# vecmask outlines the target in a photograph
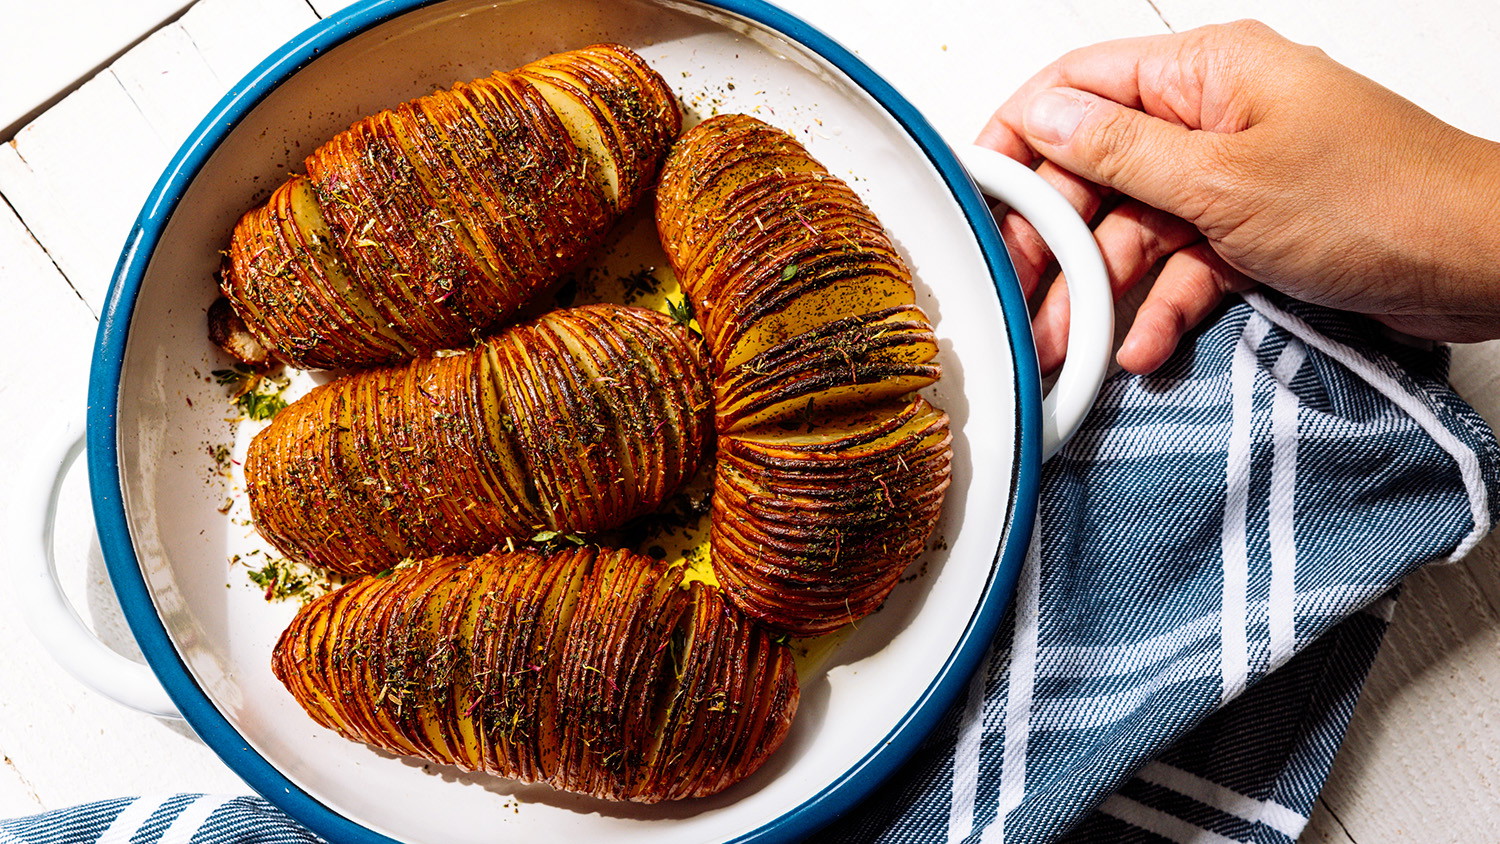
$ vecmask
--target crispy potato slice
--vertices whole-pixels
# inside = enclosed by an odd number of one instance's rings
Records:
[[[712,504],[711,563],[730,600],[747,614],[776,629],[798,636],[821,635],[876,610],[904,571],[922,552],[938,517],[950,474],[951,451],[947,415],[915,395],[898,402],[824,421],[824,425],[779,435],[765,428],[744,436],[733,434],[721,437]]]
[[[937,380],[940,370],[931,362],[937,355],[937,343],[923,314],[915,308],[892,308],[850,317],[801,334],[733,368],[726,368],[718,380],[717,428],[722,431],[735,431],[768,422],[810,415],[815,409],[823,411],[874,404],[924,388]]]

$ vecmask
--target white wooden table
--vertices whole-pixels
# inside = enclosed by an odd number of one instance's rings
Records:
[[[256,61],[345,0],[201,0],[181,13],[185,0],[120,4],[102,0],[0,1],[0,128],[0,209],[0,477],[14,478],[38,440],[81,410],[93,335],[119,247],[156,176],[199,118]],[[843,41],[901,89],[951,138],[970,138],[997,104],[1034,71],[1067,49],[1108,38],[1172,31],[1254,15],[1296,40],[1312,43],[1471,133],[1500,139],[1500,103],[1491,91],[1500,71],[1500,8],[1491,0],[1447,0],[1418,4],[1394,0],[1033,0],[929,0],[783,0],[783,5]],[[1493,838],[1500,813],[1500,539],[1491,536],[1465,563],[1412,577],[1325,794],[1302,840],[1312,842],[1470,841]],[[244,792],[245,788],[185,726],[128,711],[83,688],[44,657],[9,605],[0,606],[0,816],[18,815],[100,798],[167,791]],[[134,649],[114,602],[86,516],[86,485],[77,472],[65,491],[59,543],[67,586],[98,631],[123,653]],[[1500,422],[1500,343],[1457,349],[1453,381],[1493,425]],[[38,493],[0,484],[0,509]]]

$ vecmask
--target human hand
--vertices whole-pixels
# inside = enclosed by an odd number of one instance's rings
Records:
[[[1464,133],[1310,47],[1292,43],[1257,22],[1242,22],[1176,34],[1107,42],[1070,52],[1032,78],[994,114],[977,141],[1030,165],[1067,196],[1093,226],[1118,298],[1164,261],[1116,357],[1124,369],[1143,374],[1161,366],[1182,336],[1231,293],[1262,283],[1309,302],[1370,315],[1395,329],[1436,340],[1471,341],[1500,336],[1500,145]],[[1029,297],[1053,258],[1035,230],[1011,212],[1000,224]],[[1041,366],[1050,371],[1062,361],[1067,331],[1066,290],[1054,284],[1033,320]]]

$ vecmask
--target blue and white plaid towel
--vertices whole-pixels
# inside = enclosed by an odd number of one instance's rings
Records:
[[[1461,558],[1489,531],[1500,494],[1500,450],[1486,424],[1446,385],[1448,353],[1402,346],[1370,322],[1255,292],[1194,338],[1157,375],[1112,377],[1084,428],[1045,469],[1038,529],[1010,616],[968,693],[910,763],[861,808],[818,837],[853,842],[1290,842],[1299,835],[1323,783],[1394,605],[1393,590],[1403,577],[1427,562]],[[300,842],[317,840],[258,799],[182,795],[166,800],[114,801],[0,823],[0,842],[192,842]]]

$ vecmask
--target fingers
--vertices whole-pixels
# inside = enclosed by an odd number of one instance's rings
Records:
[[[1000,221],[1000,231],[1008,249],[1024,294],[1028,298],[1034,293],[1041,278],[1046,272],[1053,259],[1053,253],[1037,231],[1022,217],[1013,211],[1007,211]],[[1063,195],[1086,222],[1091,222],[1098,213],[1103,201],[1102,188],[1045,161],[1036,172]]]
[[[1257,73],[1248,57],[1275,52],[1277,47],[1291,44],[1265,25],[1254,21],[1240,21],[1232,24],[1204,27],[1184,33],[1113,40],[1073,50],[1052,63],[1027,81],[994,113],[976,141],[1024,162],[1034,161],[1038,153],[1026,143],[1023,117],[1027,102],[1044,90],[1061,87],[1084,91],[1187,128],[1229,133],[1244,128],[1245,115],[1222,95],[1233,90],[1247,73]]]
[[[1108,213],[1095,229],[1094,235],[1102,254],[1110,282],[1113,297],[1117,299],[1136,286],[1158,262],[1198,240],[1200,236],[1195,228],[1181,219],[1136,202],[1127,202]],[[1038,351],[1039,364],[1043,372],[1050,372],[1062,363],[1065,356],[1068,324],[1068,299],[1064,283],[1052,286],[1033,319],[1033,330]]]
[[[1052,88],[1036,94],[1026,105],[1023,130],[1028,144],[1052,162],[1088,180],[1121,191],[1152,206],[1192,220],[1201,214],[1200,187],[1208,168],[1219,166],[1210,161],[1211,137],[1086,92],[1067,88]]]
[[[1199,242],[1177,252],[1168,260],[1140,308],[1117,354],[1116,360],[1124,369],[1137,374],[1147,374],[1158,368],[1168,359],[1183,335],[1199,323],[1220,304],[1228,293],[1251,289],[1255,283],[1232,268],[1205,242]]]
[[[1184,52],[1192,48],[1188,35],[1164,35],[1110,41],[1071,51],[1036,74],[1006,100],[982,129],[976,142],[1030,165],[1040,157],[1040,151],[1032,146],[1024,128],[1026,107],[1036,95],[1053,88],[1070,88],[1089,92],[1127,107],[1144,109],[1148,114],[1195,129],[1203,125],[1196,117],[1195,105],[1201,101],[1199,81],[1182,76]]]
[[[1137,202],[1126,202],[1113,211],[1096,228],[1095,233],[1110,279],[1113,296],[1117,299],[1135,287],[1159,261],[1199,240],[1202,236],[1192,225],[1177,217]]]
[[[1037,351],[1039,370],[1045,375],[1055,372],[1063,363],[1066,356],[1066,344],[1069,333],[1069,297],[1064,278],[1059,277],[1049,289],[1043,302],[1031,319],[1034,343]]]
[[[1217,183],[1207,177],[1233,156],[1224,138],[1250,126],[1259,112],[1255,101],[1265,98],[1266,66],[1289,42],[1254,21],[1204,28],[1187,33],[1112,41],[1072,51],[1029,80],[998,109],[981,132],[978,142],[1029,164],[1043,157],[1082,177],[1192,220],[1203,208],[1202,194]]]

